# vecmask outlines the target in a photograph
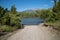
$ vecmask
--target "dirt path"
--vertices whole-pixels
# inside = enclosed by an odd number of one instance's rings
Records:
[[[56,34],[55,33],[51,33],[51,29],[50,31],[49,27],[43,27],[42,25],[36,26],[38,25],[31,25],[27,26],[26,24],[25,28],[19,31],[15,34],[8,38],[7,40],[60,40],[60,38],[56,36]]]

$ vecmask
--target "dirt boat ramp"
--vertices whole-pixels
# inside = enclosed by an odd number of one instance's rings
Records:
[[[40,24],[41,25],[25,25],[24,29],[19,30],[18,32],[7,38],[7,40],[60,40],[60,37],[56,35],[57,34],[52,31],[52,28],[48,27],[45,27]]]

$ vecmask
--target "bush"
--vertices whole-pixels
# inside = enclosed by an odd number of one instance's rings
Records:
[[[12,27],[5,25],[1,26],[0,27],[0,32],[12,32],[14,29]]]
[[[57,20],[54,24],[54,28],[58,29],[59,31],[60,29],[60,22],[58,21]]]
[[[44,24],[51,26],[55,29],[60,30],[60,21],[56,21],[54,22],[47,22]]]

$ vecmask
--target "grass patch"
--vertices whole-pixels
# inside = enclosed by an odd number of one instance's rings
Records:
[[[45,24],[49,26],[51,26],[55,29],[60,30],[60,21],[55,21],[57,22],[52,23],[54,22],[46,22]]]
[[[49,25],[54,25],[54,23],[50,22],[45,22],[44,24],[51,26]]]
[[[59,30],[60,30],[60,22],[58,21],[56,21],[53,26],[55,26],[53,27]]]
[[[11,32],[17,29],[17,27],[13,27],[5,25],[1,26],[0,27],[0,32]]]

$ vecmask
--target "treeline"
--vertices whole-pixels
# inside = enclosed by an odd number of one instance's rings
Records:
[[[20,17],[23,18],[32,18],[39,17],[37,13],[31,13],[27,12],[29,13],[24,12],[20,12]]]

